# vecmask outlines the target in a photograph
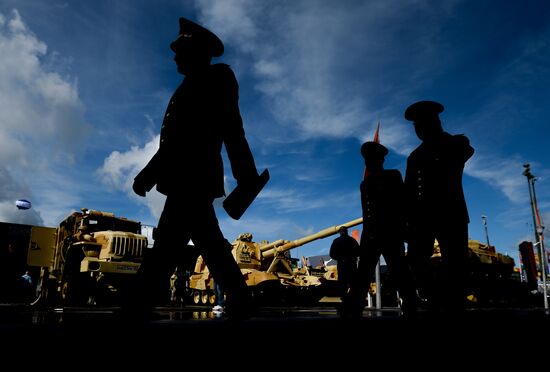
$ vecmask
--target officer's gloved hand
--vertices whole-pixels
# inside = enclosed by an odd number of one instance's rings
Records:
[[[135,179],[133,185],[133,191],[138,195],[144,197],[146,196],[146,188],[144,184]]]

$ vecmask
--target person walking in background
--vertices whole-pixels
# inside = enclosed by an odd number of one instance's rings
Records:
[[[383,165],[388,151],[386,147],[374,141],[367,141],[361,147],[361,153],[364,159],[366,170],[365,177],[360,186],[363,223],[363,229],[360,242],[358,271],[351,285],[348,302],[344,306],[344,316],[356,318],[361,316],[372,280],[381,255],[383,255],[389,269],[389,273],[395,280],[401,301],[401,308],[404,315],[413,315],[416,310],[416,291],[405,255],[404,237],[405,229],[405,211],[403,207],[404,189],[401,173],[396,169],[384,169]]]
[[[25,302],[31,301],[35,298],[33,298],[34,292],[34,284],[31,276],[29,270],[26,270],[24,274],[19,278],[19,284],[20,294],[21,300]]]
[[[223,289],[220,284],[216,281],[214,279],[214,285],[213,283],[215,297],[216,299],[216,304],[213,308],[213,312],[216,313],[221,314],[224,312],[225,306],[224,308],[225,302],[225,295]]]
[[[337,265],[338,285],[340,297],[344,302],[350,287],[352,279],[357,269],[357,261],[359,244],[354,238],[348,235],[347,227],[341,226],[338,231],[339,233],[339,237],[335,238],[332,243],[329,252],[331,258],[337,261]]]
[[[462,184],[463,170],[466,162],[475,152],[465,135],[451,135],[443,130],[439,115],[444,109],[443,105],[434,101],[419,101],[409,106],[405,112],[405,118],[413,123],[416,134],[422,143],[408,156],[405,182],[407,206],[408,254],[418,284],[421,297],[428,301],[428,306],[433,309],[441,309],[460,310],[464,308],[466,296],[466,268],[468,256],[468,228],[469,218]],[[435,280],[430,259],[434,251],[434,243],[437,238],[441,252],[440,279]]]
[[[156,300],[156,294],[164,294],[173,266],[175,250],[190,239],[199,247],[202,256],[214,278],[224,289],[226,296],[225,313],[227,317],[239,319],[250,317],[252,309],[252,297],[239,268],[230,251],[225,249],[226,241],[220,229],[213,205],[214,198],[224,197],[224,170],[221,151],[225,147],[237,186],[254,184],[259,177],[249,145],[246,139],[238,102],[238,84],[232,69],[226,64],[211,64],[212,58],[221,56],[225,50],[222,41],[211,31],[185,18],[179,18],[180,31],[177,39],[170,44],[179,73],[184,74],[184,79],[169,101],[160,132],[160,146],[156,153],[134,180],[133,189],[136,194],[143,196],[155,185],[158,191],[167,196],[165,204],[157,226],[157,235],[153,247],[145,258],[138,274],[141,279],[145,298],[144,311],[149,312]]]

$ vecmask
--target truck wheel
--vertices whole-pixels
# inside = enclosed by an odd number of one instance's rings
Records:
[[[201,296],[201,302],[203,305],[207,305],[209,302],[209,295],[208,291],[204,290],[206,291],[202,291]]]
[[[209,296],[208,301],[210,305],[215,305],[217,301],[216,296],[214,293],[210,293]]]
[[[61,286],[61,290],[60,294],[62,303],[63,305],[76,306],[82,306],[87,304],[90,293],[89,289],[90,289],[87,276],[80,274],[73,276],[69,277],[62,281]]]
[[[193,293],[192,299],[194,304],[200,304],[201,299],[201,295],[200,291],[196,290]]]

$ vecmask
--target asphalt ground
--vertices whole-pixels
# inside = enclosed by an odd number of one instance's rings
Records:
[[[431,366],[439,370],[462,365],[471,369],[485,365],[494,369],[498,364],[507,370],[516,364],[520,367],[543,365],[548,366],[546,360],[550,358],[550,316],[544,308],[485,308],[469,309],[462,313],[430,313],[422,310],[413,318],[402,317],[399,310],[394,308],[372,309],[366,308],[361,319],[340,319],[334,303],[311,307],[262,307],[252,319],[233,321],[216,316],[209,307],[192,306],[156,308],[155,319],[142,323],[120,318],[116,308],[60,308],[38,309],[24,305],[0,304],[0,338],[2,342],[0,360],[14,358],[16,362],[32,363],[60,359],[95,369],[106,364],[117,370],[121,367],[138,368],[145,362],[168,367],[195,361],[209,370],[215,365],[228,366],[232,365],[255,370],[285,369],[288,362],[317,366],[340,366],[354,362],[370,364],[377,360],[395,367],[406,368]],[[22,344],[29,348],[32,358],[24,358]],[[57,367],[68,366],[57,361]]]

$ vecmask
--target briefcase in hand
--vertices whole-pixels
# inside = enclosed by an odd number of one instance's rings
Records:
[[[223,202],[223,207],[230,217],[237,220],[243,215],[246,210],[252,203],[259,193],[267,183],[270,177],[268,169],[265,169],[258,177],[250,182],[238,184],[236,188],[227,196]]]

